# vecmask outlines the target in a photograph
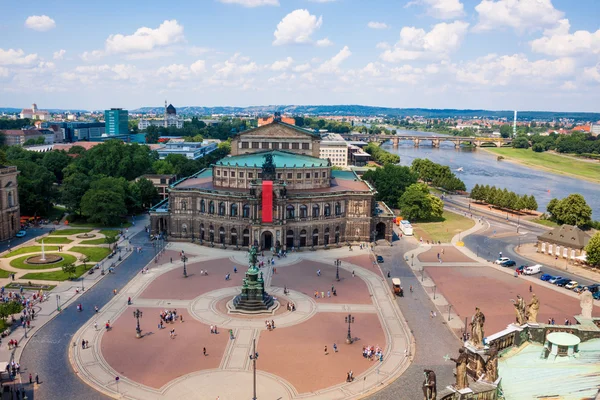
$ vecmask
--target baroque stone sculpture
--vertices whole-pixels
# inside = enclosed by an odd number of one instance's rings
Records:
[[[513,304],[515,308],[516,318],[516,322],[519,326],[524,324],[526,320],[526,308],[524,299],[519,295],[517,295],[517,300],[512,300]]]
[[[486,363],[485,368],[485,380],[489,382],[495,382],[498,378],[498,351],[496,346],[492,346],[489,353],[489,357]]]
[[[593,301],[593,296],[591,292],[586,288],[581,292],[580,297],[581,314],[584,319],[592,319]]]
[[[437,389],[436,376],[434,371],[428,369],[424,369],[424,373],[425,377],[422,387],[424,396],[424,400],[436,400],[437,396]]]
[[[470,325],[471,327],[471,336],[470,343],[474,346],[478,348],[483,347],[484,327],[485,317],[478,307],[476,307],[476,311],[472,318]]]
[[[534,293],[530,302],[527,307],[527,322],[530,323],[536,324],[537,322],[537,316],[539,311],[540,305],[539,300]]]
[[[259,277],[259,270],[256,265],[258,261],[257,250],[255,246],[252,246],[249,252],[249,267],[245,275],[242,286],[241,293],[233,299],[233,304],[236,310],[247,311],[263,311],[271,309],[274,304],[274,299],[264,290],[264,282],[261,271]]]
[[[456,379],[455,388],[458,390],[464,389],[468,387],[467,368],[468,356],[464,348],[459,348],[459,355],[457,359],[451,358],[449,359],[455,362],[456,366]]]

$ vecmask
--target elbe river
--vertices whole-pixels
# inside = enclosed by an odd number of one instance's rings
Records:
[[[538,170],[522,165],[504,160],[499,162],[496,155],[482,150],[466,148],[455,148],[453,143],[447,142],[442,142],[439,148],[434,148],[426,142],[415,148],[412,141],[401,142],[397,148],[393,147],[390,141],[383,143],[382,148],[394,154],[398,154],[401,160],[400,164],[409,167],[415,158],[426,158],[436,163],[449,166],[454,173],[465,183],[468,191],[476,184],[494,186],[521,194],[534,195],[537,201],[539,211],[544,212],[549,201],[553,198],[561,199],[573,193],[582,194],[593,211],[593,218],[600,219],[600,185],[579,179]],[[397,130],[399,135],[422,136],[447,136],[435,133]],[[462,173],[456,170],[462,168]]]

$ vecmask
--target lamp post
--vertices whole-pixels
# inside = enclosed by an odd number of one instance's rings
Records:
[[[138,309],[136,309],[133,313],[134,319],[135,317],[137,321],[136,328],[136,337],[139,338],[141,337],[141,331],[142,333],[140,326],[140,319],[142,316],[143,312]]]
[[[411,256],[411,266],[414,266],[414,253],[412,253]]]
[[[424,268],[422,265],[421,272],[421,280],[423,283],[424,279]]]
[[[56,297],[57,307],[57,311],[59,312],[61,311],[60,304],[60,295],[57,294]]]
[[[347,314],[349,315],[345,317],[345,321],[348,325],[348,329],[346,341],[347,344],[352,344],[353,342],[352,336],[351,333],[351,324],[355,322],[355,318],[351,314]]]
[[[250,360],[252,360],[253,364],[253,396],[252,400],[257,400],[256,389],[256,360],[258,359],[259,355],[256,351],[256,349],[255,345],[256,339],[253,339],[253,348],[252,353],[253,354],[249,355]]]
[[[183,274],[186,279],[188,276],[186,266],[186,261],[188,260],[187,256],[183,255],[181,258],[181,259],[183,262]]]
[[[433,288],[433,298],[435,301],[436,297],[436,285],[434,285]]]
[[[339,261],[336,261],[336,281],[340,282],[339,271]]]
[[[373,243],[376,244],[377,232],[378,231],[374,230],[372,231],[373,239]]]
[[[452,320],[451,319],[450,314],[452,306],[453,305],[449,304],[448,313],[448,321]]]

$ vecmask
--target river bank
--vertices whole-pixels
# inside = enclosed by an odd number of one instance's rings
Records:
[[[546,152],[536,153],[529,149],[501,148],[488,148],[480,147],[479,150],[483,150],[494,154],[503,156],[507,161],[511,161],[515,163],[525,165],[532,168],[557,174],[575,177],[596,183],[600,183],[600,162],[595,163],[585,160],[578,160],[572,157],[566,157],[559,155]]]

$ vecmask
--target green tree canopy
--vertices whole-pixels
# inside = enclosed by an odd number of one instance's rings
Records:
[[[555,202],[551,201],[548,205],[548,210],[552,215],[553,219],[558,223],[579,226],[587,226],[591,221],[592,210],[586,202],[583,196],[579,194],[572,194],[562,200],[558,200]]]
[[[429,220],[432,216],[432,200],[427,185],[422,183],[416,183],[409,186],[399,199],[398,206],[401,210],[401,213],[404,218],[411,220]]]
[[[407,167],[387,164],[383,167],[368,171],[362,177],[371,183],[377,190],[377,199],[385,202],[392,207],[397,204],[400,197],[403,194],[407,187],[417,182],[417,175]]]
[[[125,205],[125,201],[118,191],[111,191],[105,190],[91,189],[86,192],[81,201],[81,207],[83,215],[87,217],[90,222],[103,224],[105,226],[114,226],[120,224],[122,217],[126,215],[127,209]]]
[[[589,264],[593,266],[600,266],[600,231],[591,238],[587,245],[585,249],[586,253],[586,259]]]

